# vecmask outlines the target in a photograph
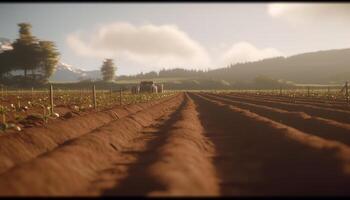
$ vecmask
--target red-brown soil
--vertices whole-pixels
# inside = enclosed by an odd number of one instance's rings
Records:
[[[272,107],[251,103],[244,102],[240,101],[236,101],[226,97],[217,95],[210,95],[208,94],[204,96],[210,97],[214,99],[230,105],[234,105],[239,107],[269,118],[281,123],[285,124],[303,131],[309,133],[311,133],[318,136],[340,141],[350,145],[350,124],[343,123],[332,120],[319,117],[311,116],[303,112],[293,111],[289,111]]]
[[[0,138],[0,195],[41,196],[103,196],[126,195],[159,196],[188,196],[249,195],[350,195],[347,188],[350,183],[350,126],[348,112],[329,106],[322,107],[320,103],[304,105],[286,101],[281,98],[274,100],[272,96],[269,100],[255,95],[238,94],[180,93],[179,94],[147,103],[126,106],[60,119],[41,127],[26,128],[23,132],[3,134]]]
[[[209,137],[214,143],[217,150],[217,157],[214,161],[219,172],[219,176],[221,179],[221,194],[226,195],[340,195],[349,194],[347,186],[350,182],[350,175],[348,169],[349,165],[350,151],[349,147],[341,143],[327,140],[307,134],[293,128],[271,120],[246,110],[194,95],[193,98],[198,104],[199,113],[202,113],[200,119]]]
[[[305,105],[283,102],[277,102],[273,101],[273,98],[272,98],[268,100],[260,100],[259,98],[247,97],[242,97],[238,95],[235,94],[231,95],[222,95],[228,97],[231,99],[246,102],[269,106],[272,107],[286,110],[291,111],[299,111],[304,112],[310,115],[317,116],[325,118],[332,119],[337,121],[346,123],[350,123],[350,111],[343,110],[339,109],[335,109],[317,106],[311,105]]]
[[[95,112],[91,112],[78,116],[65,119],[56,120],[53,122],[42,127],[36,127],[24,129],[24,131],[16,132],[2,133],[0,137],[0,174],[3,172],[19,163],[28,161],[42,154],[52,150],[72,139],[73,139],[88,133],[102,126],[131,114],[136,113],[151,106],[155,106],[159,103],[166,102],[169,98],[147,103],[142,103],[135,105],[129,105],[105,111]]]

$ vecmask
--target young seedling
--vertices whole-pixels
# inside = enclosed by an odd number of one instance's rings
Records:
[[[21,129],[18,125],[11,123],[7,123],[6,118],[6,113],[9,111],[7,107],[4,106],[0,106],[0,111],[2,123],[0,127],[0,128],[2,131],[6,131],[8,129],[13,129],[19,131],[21,131]]]
[[[49,114],[47,112],[47,107],[45,105],[41,105],[41,106],[43,109],[43,113],[42,117],[45,123],[47,123],[49,118]]]
[[[0,112],[2,119],[1,130],[4,131],[8,128],[8,124],[6,122],[6,114],[8,111],[7,107],[3,106],[0,106]]]
[[[17,109],[19,110],[21,107],[21,100],[20,102],[21,97],[19,96],[17,96]]]

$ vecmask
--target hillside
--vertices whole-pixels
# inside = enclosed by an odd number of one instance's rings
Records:
[[[142,80],[156,80],[156,82],[162,82],[170,87],[179,89],[194,88],[210,87],[219,88],[246,87],[256,87],[248,84],[255,82],[257,77],[265,77],[277,80],[280,79],[301,84],[343,84],[345,80],[350,79],[350,49],[339,49],[299,54],[288,57],[277,57],[254,62],[242,63],[236,64],[229,67],[208,71],[207,72],[195,70],[176,69],[162,70],[157,73],[153,71],[148,73],[126,76],[117,77],[117,82],[122,84],[129,83],[136,83]],[[95,80],[101,78],[99,70],[89,71],[85,71],[64,63],[60,63],[57,67],[56,71],[50,80],[54,82],[72,82],[87,79],[91,79]]]
[[[119,79],[126,80],[164,78],[182,78],[187,77],[210,80],[223,81],[231,85],[246,82],[252,82],[257,77],[263,76],[277,80],[282,79],[286,81],[291,81],[295,83],[310,84],[323,84],[342,83],[346,80],[350,79],[350,49],[340,49],[336,50],[331,50],[306,53],[296,55],[288,57],[277,57],[254,62],[241,63],[230,66],[232,67],[221,68],[205,72],[203,71],[178,69],[162,70],[158,73],[152,72],[128,76],[119,77]]]
[[[331,50],[308,53],[300,54],[284,58],[282,57],[267,59],[260,61],[241,64],[237,64],[229,68],[223,68],[211,71],[206,74],[209,76],[230,81],[236,81],[251,80],[260,75],[264,75],[272,78],[292,81],[298,83],[322,83],[324,84],[342,82],[350,78],[350,49],[341,49],[337,50]]]

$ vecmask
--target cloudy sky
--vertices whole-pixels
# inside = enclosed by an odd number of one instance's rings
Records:
[[[28,22],[33,26],[32,33],[40,39],[50,40],[55,42],[61,54],[61,61],[86,70],[99,69],[105,58],[113,58],[118,68],[118,74],[132,74],[165,68],[180,67],[198,69],[211,69],[223,67],[230,63],[252,61],[270,57],[291,55],[305,52],[332,49],[350,48],[350,27],[347,23],[350,19],[350,4],[330,3],[237,3],[152,3],[50,3],[16,3],[10,4],[0,3],[0,36],[13,40],[18,37],[18,30],[17,23]]]

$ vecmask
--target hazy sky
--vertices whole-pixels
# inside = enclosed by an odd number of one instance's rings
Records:
[[[10,4],[0,3],[0,36],[13,40],[18,37],[18,30],[17,23],[28,22],[32,24],[32,32],[37,37],[55,42],[61,54],[61,61],[86,70],[98,69],[105,58],[113,58],[118,68],[118,74],[131,74],[164,68],[178,67],[202,69],[223,67],[230,63],[258,60],[269,57],[280,56],[287,56],[304,52],[350,47],[350,28],[349,24],[350,16],[350,4],[329,4],[263,3],[146,3],[27,3],[16,3]]]

